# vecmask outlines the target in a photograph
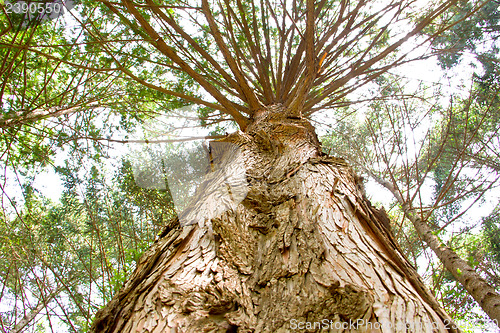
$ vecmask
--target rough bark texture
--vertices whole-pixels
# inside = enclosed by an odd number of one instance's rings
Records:
[[[92,332],[290,332],[297,328],[307,328],[311,331],[322,331],[326,324],[335,332],[359,332],[371,327],[373,332],[453,332],[451,321],[425,287],[413,268],[402,255],[384,224],[388,220],[383,212],[375,210],[364,197],[353,172],[343,160],[322,155],[313,127],[305,120],[286,116],[280,106],[263,110],[244,133],[239,132],[222,139],[239,147],[238,152],[229,149],[214,157],[215,170],[209,174],[190,207],[179,218],[193,224],[181,227],[179,223],[173,223],[140,261],[134,274],[109,304],[97,314]],[[248,186],[243,200],[227,200],[238,195],[230,192],[242,186],[240,176],[225,180],[226,186],[220,186],[225,174],[244,174]],[[346,325],[358,321],[359,326]],[[409,330],[403,325],[413,325]]]

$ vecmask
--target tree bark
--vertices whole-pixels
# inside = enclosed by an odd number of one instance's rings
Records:
[[[93,332],[285,332],[301,329],[315,331],[354,332],[457,332],[451,320],[423,284],[415,270],[403,256],[389,230],[384,226],[387,216],[373,208],[363,195],[356,176],[344,160],[322,155],[314,129],[307,120],[287,116],[279,105],[260,111],[244,132],[234,133],[219,141],[237,147],[215,153],[213,170],[198,190],[190,206],[166,230],[139,262],[133,275],[109,304],[98,312],[92,327]]]

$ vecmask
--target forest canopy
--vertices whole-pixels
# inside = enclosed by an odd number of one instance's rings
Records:
[[[0,326],[4,332],[88,332],[98,309],[107,304],[127,280],[142,255],[178,215],[211,164],[210,140],[223,138],[235,131],[244,131],[270,106],[278,105],[287,110],[287,117],[310,120],[321,142],[323,153],[345,159],[356,171],[371,203],[389,213],[391,229],[408,259],[414,265],[440,304],[466,332],[490,329],[494,324],[469,292],[445,266],[415,224],[421,222],[437,240],[451,249],[498,293],[500,289],[500,193],[498,187],[500,167],[499,56],[499,4],[495,1],[444,1],[436,4],[419,0],[284,0],[108,1],[5,1],[0,3],[0,117],[1,191],[0,242]]]

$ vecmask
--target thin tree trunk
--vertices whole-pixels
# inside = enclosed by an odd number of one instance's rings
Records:
[[[454,276],[478,303],[491,319],[500,327],[500,296],[493,287],[474,270],[466,261],[462,259],[450,248],[441,242],[428,225],[417,216],[413,212],[410,206],[401,196],[393,184],[376,176],[372,175],[377,181],[380,184],[386,188],[391,192],[401,205],[405,215],[412,223],[419,235],[434,252],[443,264],[446,269]]]
[[[34,319],[64,288],[64,286],[61,286],[51,293],[44,299],[41,300],[37,306],[23,317],[14,327],[9,333],[19,333]]]
[[[214,155],[214,169],[198,190],[191,205],[140,260],[132,277],[107,306],[99,311],[92,328],[93,332],[285,332],[307,328],[311,331],[322,331],[326,326],[337,332],[360,332],[372,328],[374,332],[407,332],[405,325],[410,325],[410,332],[457,332],[448,316],[425,287],[414,269],[403,256],[384,223],[387,217],[372,207],[364,197],[352,170],[343,160],[322,155],[313,127],[305,120],[285,117],[280,106],[264,110],[248,127],[246,131],[233,134],[220,141],[229,144]],[[182,227],[178,221],[191,225]]]

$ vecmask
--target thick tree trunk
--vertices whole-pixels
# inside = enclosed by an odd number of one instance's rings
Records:
[[[286,332],[305,328],[314,331],[358,332],[366,330],[376,332],[455,332],[451,321],[427,290],[411,265],[405,260],[386,227],[387,216],[373,208],[364,197],[353,172],[342,159],[322,156],[313,127],[305,120],[286,117],[279,107],[271,107],[259,115],[244,133],[238,132],[222,140],[239,148],[214,153],[215,169],[200,188],[193,203],[179,219],[191,225],[182,227],[178,222],[173,224],[141,259],[134,274],[109,304],[97,314],[92,332]]]

